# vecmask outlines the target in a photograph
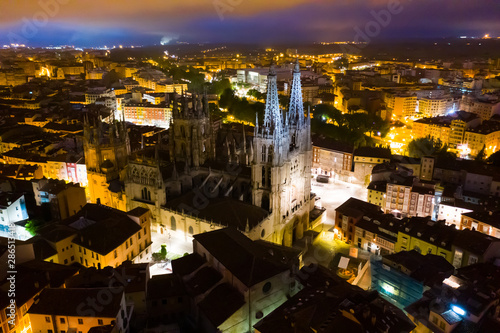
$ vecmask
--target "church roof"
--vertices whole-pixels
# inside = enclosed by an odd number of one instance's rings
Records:
[[[194,215],[207,221],[212,221],[222,225],[235,227],[240,230],[245,230],[247,223],[251,229],[256,226],[270,214],[265,210],[261,208],[232,198],[226,197],[208,198],[203,195],[203,191],[191,191],[166,203],[165,207],[172,210],[179,211],[184,210],[185,213]],[[203,204],[197,206],[198,200],[203,200]]]
[[[225,322],[232,315],[245,304],[244,297],[233,287],[227,283],[223,283],[214,288],[199,304],[200,309],[212,324],[217,327]]]
[[[270,278],[286,271],[290,269],[290,263],[279,249],[272,249],[250,239],[234,228],[226,228],[194,235],[194,239],[204,248],[220,263],[239,280],[248,287],[251,287]]]

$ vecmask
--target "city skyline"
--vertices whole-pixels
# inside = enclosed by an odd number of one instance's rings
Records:
[[[225,0],[180,2],[149,1],[145,3],[109,1],[104,5],[95,1],[25,0],[3,4],[0,27],[0,45],[23,44],[34,47],[52,45],[101,46],[106,44],[147,45],[176,42],[243,43],[275,44],[280,43],[303,43],[345,40],[363,41],[380,39],[433,38],[489,35],[494,38],[500,36],[500,24],[496,19],[495,2],[487,0],[472,3],[447,0],[437,2],[428,0],[414,2],[407,0],[365,0],[328,2],[320,0],[310,2],[302,0],[266,2],[262,1]]]

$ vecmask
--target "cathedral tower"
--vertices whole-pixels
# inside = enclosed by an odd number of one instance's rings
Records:
[[[312,154],[312,149],[310,135],[310,119],[305,119],[300,81],[300,69],[297,62],[294,69],[290,105],[289,110],[286,114],[285,119],[279,105],[277,90],[277,79],[273,66],[268,74],[267,97],[263,124],[259,125],[257,118],[254,133],[253,148],[254,154],[252,164],[252,201],[254,205],[259,206],[269,211],[272,216],[275,230],[274,241],[280,243],[291,246],[294,238],[301,238],[304,230],[308,229]]]
[[[203,97],[192,94],[190,101],[183,91],[181,98],[180,106],[177,98],[177,94],[174,92],[172,111],[172,122],[170,128],[169,148],[171,161],[185,162],[191,167],[198,167],[203,164],[209,159],[214,158],[215,150],[215,145],[213,141],[212,130],[210,121],[208,101],[205,93]]]
[[[126,168],[130,151],[130,143],[125,122],[112,120],[109,124],[102,122],[100,118],[91,125],[87,118],[84,122],[84,133],[83,142],[85,161],[87,169],[88,185],[88,189],[91,202],[98,202],[111,207],[119,209],[125,209],[125,199],[121,189],[121,185],[126,175]]]

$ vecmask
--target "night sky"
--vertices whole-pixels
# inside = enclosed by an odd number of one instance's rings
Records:
[[[0,44],[24,43],[30,46],[58,45],[62,44],[80,46],[144,45],[157,44],[161,41],[214,42],[227,42],[271,44],[363,39],[356,31],[366,31],[367,27],[373,27],[371,40],[379,38],[409,38],[475,36],[500,36],[500,1],[494,0],[305,0],[90,0],[0,0]],[[383,26],[377,23],[380,31],[369,23],[374,21],[373,12],[386,11],[392,4],[394,13],[390,15],[390,23]]]

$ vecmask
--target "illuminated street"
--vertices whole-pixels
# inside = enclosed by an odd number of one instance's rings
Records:
[[[176,231],[170,231],[162,235],[153,231],[152,236],[152,249],[154,253],[159,252],[162,244],[166,245],[168,259],[175,259],[187,253],[192,253],[193,250],[192,245],[192,237],[185,237],[184,234]]]
[[[368,190],[361,185],[336,180],[327,184],[319,183],[315,180],[313,180],[311,185],[312,191],[320,199],[321,206],[327,209],[327,221],[325,224],[324,229],[329,229],[334,225],[335,215],[335,209],[348,199],[352,197],[362,200],[366,200],[367,196]]]

